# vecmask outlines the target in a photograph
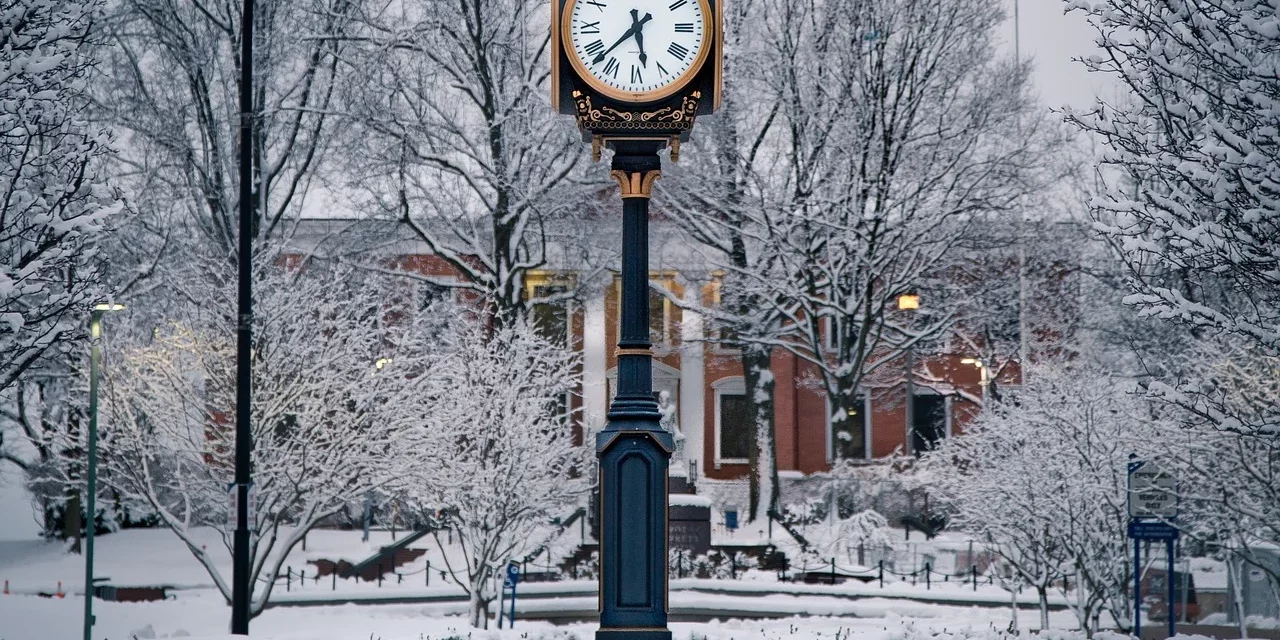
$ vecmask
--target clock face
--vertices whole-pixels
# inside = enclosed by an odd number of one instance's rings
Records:
[[[653,100],[668,96],[684,85],[697,71],[706,57],[710,39],[706,0],[570,0],[571,7],[565,17],[566,49],[575,66],[596,89],[611,97],[624,100]]]

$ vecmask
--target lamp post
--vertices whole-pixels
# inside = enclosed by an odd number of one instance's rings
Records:
[[[978,358],[962,358],[960,363],[973,365],[979,369],[980,377],[981,396],[984,406],[987,398],[987,391],[989,384],[989,371],[982,359]]]
[[[239,204],[237,270],[236,416],[234,448],[234,493],[235,525],[233,534],[232,595],[231,633],[248,636],[252,588],[251,577],[249,506],[252,471],[251,387],[252,383],[252,280],[253,274],[252,255],[256,216],[254,205],[258,195],[253,184],[255,125],[256,112],[253,95],[253,53],[255,0],[243,0],[240,30],[239,126],[238,185]]]
[[[910,342],[905,357],[905,389],[906,393],[905,408],[905,448],[908,455],[913,454],[914,446],[913,404],[914,398],[913,378],[914,358],[914,342]],[[914,292],[908,292],[898,296],[897,305],[899,310],[910,311],[918,310],[920,303],[920,299],[918,294]]]
[[[94,621],[92,612],[94,544],[95,535],[97,443],[98,390],[98,377],[100,354],[101,319],[106,312],[122,310],[124,306],[120,304],[108,304],[104,303],[93,306],[90,321],[91,347],[89,403],[89,421],[87,455],[87,470],[85,540],[85,590],[83,632],[83,640],[91,640],[91,632]]]

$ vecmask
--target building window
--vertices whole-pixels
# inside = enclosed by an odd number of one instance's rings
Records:
[[[871,402],[870,393],[865,391],[860,394],[861,402],[846,419],[837,423],[832,420],[834,414],[829,397],[826,404],[827,414],[827,457],[829,462],[840,460],[862,460],[870,458],[871,411]]]
[[[569,342],[569,306],[567,300],[562,299],[552,302],[541,302],[533,304],[532,313],[532,318],[536,332],[545,339],[561,346],[566,346]],[[531,287],[533,299],[546,298],[562,295],[568,292],[568,287],[564,285],[536,285]]]
[[[840,341],[838,320],[829,316],[824,318],[822,323],[824,334],[823,338],[825,348],[831,352],[839,351]]]
[[[648,291],[649,295],[648,309],[649,315],[650,341],[656,344],[664,344],[669,342],[669,300],[661,293],[651,286]]]
[[[715,346],[722,350],[729,351],[740,349],[741,345],[739,334],[735,328],[726,324],[717,323],[716,334],[717,337]]]
[[[572,276],[542,271],[532,271],[526,274],[525,287],[525,301],[536,301],[531,306],[531,319],[535,332],[541,337],[558,346],[566,348],[573,344],[570,321],[572,305],[568,295],[575,288]],[[562,424],[567,425],[571,421],[572,390],[561,395],[547,407],[547,411],[559,417]]]
[[[432,306],[445,300],[453,294],[453,289],[443,284],[424,281],[418,281],[413,284],[413,294],[418,311],[424,311],[430,309]]]
[[[949,402],[946,396],[935,394],[915,394],[912,399],[912,451],[917,455],[934,449],[947,437],[949,420]]]
[[[714,386],[716,441],[716,463],[747,463],[750,453],[751,440],[754,436],[751,418],[749,414],[743,380],[739,378],[731,378],[718,381]]]
[[[715,338],[712,342],[713,350],[720,353],[734,353],[739,351],[742,346],[739,333],[736,327],[727,321],[712,319],[710,323]],[[708,286],[711,305],[718,308],[723,302],[722,298],[723,272],[717,272],[714,279]]]
[[[679,294],[671,275],[651,276],[648,292],[648,309],[649,339],[654,345],[669,346],[674,345],[678,336],[680,312],[679,306],[670,301],[659,289]],[[620,336],[622,319],[621,306],[622,293],[621,284],[621,277],[615,279],[618,304],[616,323]]]

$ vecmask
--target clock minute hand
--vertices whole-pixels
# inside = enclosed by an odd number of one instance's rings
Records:
[[[604,60],[605,56],[607,55],[626,40],[635,34],[635,25],[633,27],[627,30],[615,43],[592,60],[592,64],[597,64]]]

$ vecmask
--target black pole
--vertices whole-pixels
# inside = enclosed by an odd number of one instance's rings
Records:
[[[673,444],[672,435],[661,427],[657,403],[652,393],[651,358],[648,317],[648,220],[650,187],[660,174],[659,150],[665,142],[650,140],[617,140],[609,142],[615,152],[611,165],[611,176],[620,183],[623,202],[621,328],[617,354],[618,391],[610,407],[606,428],[597,434],[597,453],[600,463],[600,626],[594,640],[671,640],[672,634],[667,627],[668,565],[667,540],[668,466]]]
[[[1167,607],[1168,629],[1168,637],[1171,638],[1176,634],[1176,620],[1174,615],[1175,609],[1175,586],[1174,582],[1175,570],[1175,538],[1170,538],[1167,542],[1167,558],[1168,562],[1167,583]]]
[[[251,391],[252,257],[254,218],[253,160],[254,120],[252,72],[253,68],[252,44],[253,40],[254,0],[243,0],[241,31],[239,154],[238,322],[237,331],[237,380],[235,458],[236,524],[233,540],[232,620],[231,629],[233,634],[248,635],[249,628],[251,588],[250,575],[250,536],[248,518],[249,487],[251,482]]]
[[[1141,604],[1142,600],[1140,579],[1141,581],[1141,540],[1134,538],[1134,609],[1135,617],[1133,627],[1133,635],[1137,638],[1141,639]]]

